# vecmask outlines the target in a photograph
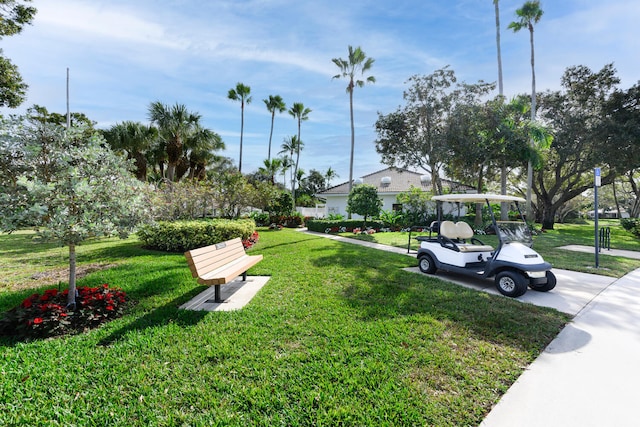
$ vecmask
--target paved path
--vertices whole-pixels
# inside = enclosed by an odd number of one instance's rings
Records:
[[[640,259],[640,252],[634,251],[614,249],[609,250],[605,248],[600,251],[599,255],[614,256],[624,257],[629,258],[636,259]],[[557,248],[562,249],[586,253],[590,253],[595,255],[595,246],[571,245],[563,246]]]
[[[554,269],[558,282],[557,287],[549,293],[529,292],[517,299],[524,302],[552,307],[576,316],[525,371],[501,399],[481,424],[481,427],[627,427],[640,426],[640,268],[619,279],[590,274]],[[467,277],[438,273],[436,277],[487,292],[497,293],[491,281],[480,283],[475,279],[471,284]],[[324,235],[335,240],[406,254],[406,250],[334,236]],[[610,250],[610,255],[640,259],[640,252]],[[568,250],[593,251],[592,247],[571,246]],[[608,255],[606,250],[600,254]]]

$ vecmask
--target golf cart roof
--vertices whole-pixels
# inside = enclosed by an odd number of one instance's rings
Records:
[[[468,202],[483,203],[487,201],[492,202],[526,202],[526,200],[520,197],[505,195],[482,193],[480,194],[450,194],[433,196],[431,200],[446,202],[459,202],[464,203]]]

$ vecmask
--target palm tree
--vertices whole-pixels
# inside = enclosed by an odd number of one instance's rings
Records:
[[[283,113],[286,109],[286,105],[280,95],[269,95],[269,99],[262,99],[271,115],[271,126],[269,139],[268,152],[268,156],[267,160],[270,160],[271,147],[275,116],[276,112]]]
[[[164,144],[167,155],[167,179],[174,182],[176,174],[176,168],[183,155],[184,143],[187,138],[199,127],[200,115],[196,113],[189,112],[183,104],[175,104],[172,108],[159,102],[153,102],[149,108],[149,117],[152,123],[156,124],[158,128],[160,138]]]
[[[281,167],[280,171],[282,172],[283,180],[283,186],[286,190],[286,172],[293,166],[293,162],[292,158],[287,155],[284,156],[278,159],[281,160]]]
[[[244,110],[245,104],[251,103],[252,99],[250,95],[251,88],[241,83],[237,83],[236,87],[229,90],[228,94],[228,98],[232,100],[241,102],[241,123],[240,146],[240,150],[239,165],[238,169],[241,173],[242,165],[243,139],[244,119]]]
[[[185,142],[185,162],[188,166],[189,174],[189,178],[194,179],[203,179],[206,175],[205,168],[214,161],[216,155],[212,152],[225,149],[225,145],[219,134],[208,129],[198,126]]]
[[[367,58],[364,52],[358,47],[354,50],[352,46],[348,46],[348,59],[337,58],[333,58],[332,62],[340,68],[340,74],[333,76],[333,79],[342,78],[348,78],[349,82],[345,91],[349,94],[350,108],[351,140],[350,167],[349,178],[349,192],[351,191],[353,178],[354,146],[355,142],[354,118],[353,109],[353,91],[356,86],[363,87],[366,82],[375,83],[375,76],[369,76],[364,80],[359,80],[355,77],[357,73],[364,75],[372,66],[375,60],[372,58]]]
[[[325,187],[328,188],[330,187],[331,180],[340,176],[331,168],[333,167],[329,167],[325,173],[325,180],[326,182]]]
[[[294,154],[298,153],[297,154],[299,160],[299,151],[304,147],[304,143],[298,139],[299,138],[295,135],[289,137],[284,139],[283,143],[281,146],[281,150],[278,154],[286,154],[291,164],[286,168],[289,169],[293,166],[296,166],[291,172],[291,181],[292,195],[293,197],[294,185],[294,177],[297,172],[297,166],[297,162],[293,162]]]
[[[298,133],[297,137],[296,158],[293,175],[296,176],[299,164],[300,151],[304,145],[301,139],[301,122],[308,120],[308,115],[312,110],[304,107],[303,103],[294,103],[292,107],[289,110],[289,114],[297,120]],[[292,183],[292,196],[294,205],[293,207],[295,210],[295,180]]]
[[[147,154],[150,150],[153,142],[158,138],[158,130],[154,127],[131,121],[126,121],[116,124],[104,132],[105,139],[112,148],[117,151],[121,150],[126,152],[128,159],[133,159],[136,167],[135,175],[138,180],[146,182],[147,178]]]
[[[282,166],[283,160],[279,158],[272,159],[266,159],[262,162],[264,166],[259,168],[259,172],[268,177],[272,185],[275,185],[275,175],[281,170]]]
[[[534,122],[536,115],[536,98],[535,75],[534,46],[534,24],[539,22],[543,14],[539,0],[525,2],[522,8],[516,10],[516,14],[520,20],[509,23],[508,28],[516,32],[524,28],[528,29],[530,33],[531,60],[532,80],[531,109],[531,121]],[[529,159],[528,165],[527,178],[526,205],[527,219],[531,219],[532,210],[531,209],[531,190],[533,178],[532,163]]]

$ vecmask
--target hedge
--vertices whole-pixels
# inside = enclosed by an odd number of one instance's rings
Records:
[[[338,232],[342,229],[347,232],[351,232],[356,228],[365,228],[365,221],[361,219],[353,220],[307,220],[307,226],[308,230],[312,231],[325,233],[326,232]],[[366,222],[366,227],[378,230],[385,227],[383,221],[370,220]]]
[[[137,233],[144,246],[148,248],[171,252],[183,252],[197,248],[214,244],[239,237],[244,241],[250,239],[256,229],[255,221],[251,219],[232,220],[220,219],[209,219],[205,220],[163,221],[143,226]]]
[[[640,237],[640,219],[636,218],[625,218],[620,220],[620,222],[624,229],[633,233],[636,237]]]

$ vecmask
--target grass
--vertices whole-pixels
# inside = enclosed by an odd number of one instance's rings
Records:
[[[556,224],[555,229],[538,235],[534,237],[534,249],[556,268],[591,273],[616,277],[620,277],[640,267],[640,260],[608,255],[606,249],[601,250],[599,258],[599,268],[595,269],[595,253],[583,253],[557,248],[568,245],[579,245],[594,246],[595,234],[593,223],[587,225],[565,224]],[[620,226],[618,221],[600,221],[599,227],[610,227],[611,233],[611,248],[640,251],[640,240]],[[404,248],[408,248],[409,232],[395,232],[393,233],[378,233],[371,235],[355,235],[351,233],[342,233],[342,236]],[[477,236],[485,243],[496,247],[498,243],[496,235]],[[419,235],[428,235],[428,233],[412,233],[410,245],[412,251],[416,252],[420,243],[412,237]]]
[[[236,312],[189,312],[176,308],[203,290],[191,277],[183,255],[142,250],[135,238],[82,245],[79,261],[117,263],[116,267],[89,274],[78,281],[79,286],[104,283],[123,288],[137,303],[125,316],[82,335],[23,343],[0,338],[0,425],[131,425],[135,426],[204,425],[357,425],[361,426],[434,425],[478,425],[511,384],[557,334],[570,317],[559,312],[448,284],[427,276],[401,270],[416,263],[410,257],[342,243],[285,229],[281,231],[260,230],[261,239],[251,252],[264,254],[264,260],[250,271],[250,275],[270,275],[271,279],[246,308]],[[29,234],[0,235],[2,270],[7,277],[0,292],[0,312],[7,310],[34,291],[17,285],[44,260],[48,268],[65,267],[65,258],[56,247],[32,246]]]

